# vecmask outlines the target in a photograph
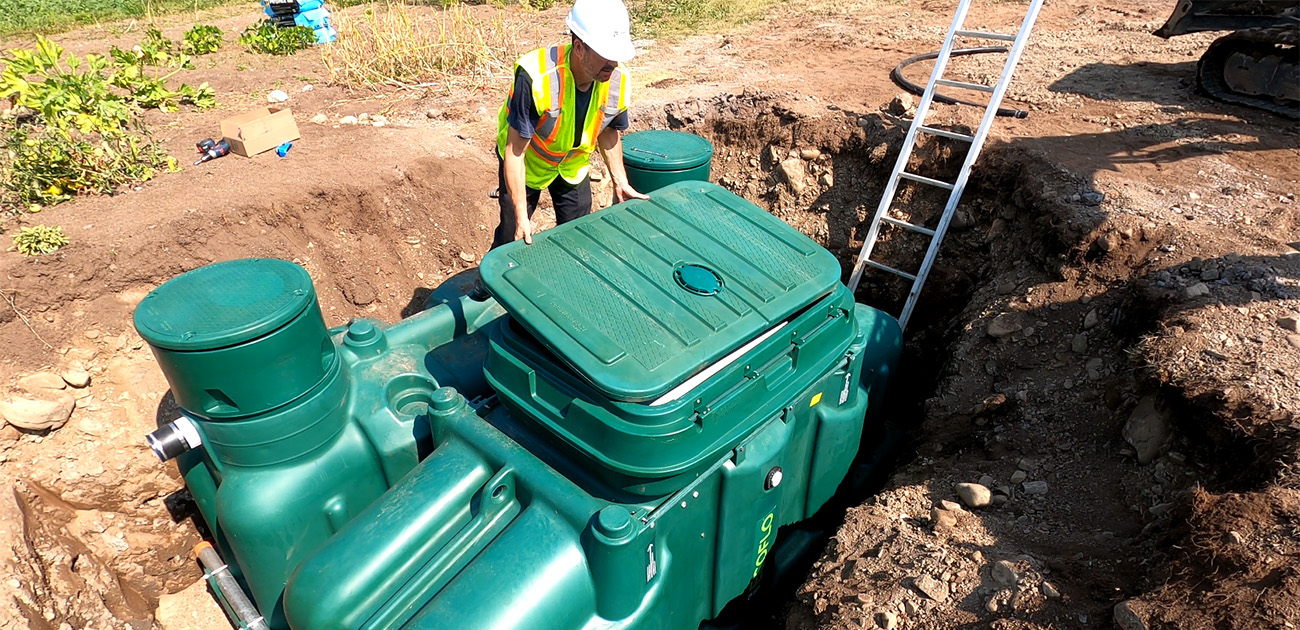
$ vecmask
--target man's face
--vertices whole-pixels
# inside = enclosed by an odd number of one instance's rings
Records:
[[[585,74],[591,76],[594,80],[603,82],[609,80],[617,66],[617,62],[611,61],[602,57],[580,40],[575,44],[575,49],[579,54],[578,62],[582,65]]]

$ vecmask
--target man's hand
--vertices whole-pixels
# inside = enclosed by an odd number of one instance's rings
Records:
[[[624,180],[620,181],[616,179],[614,183],[613,199],[616,204],[633,199],[648,200],[648,196],[639,192],[632,187],[628,181]]]
[[[531,245],[532,243],[532,229],[531,220],[527,218],[517,219],[514,240],[523,239],[526,244]]]
[[[623,162],[621,136],[617,130],[607,127],[599,136],[599,147],[613,181],[613,203],[619,203],[633,199],[649,200],[648,196],[641,193],[630,185]]]
[[[524,157],[529,140],[521,136],[512,126],[508,131],[506,151],[503,155],[506,190],[515,207],[516,223],[514,240],[523,239],[526,244],[531,245],[533,227],[527,211],[526,167]]]

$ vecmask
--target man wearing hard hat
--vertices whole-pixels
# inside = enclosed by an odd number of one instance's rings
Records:
[[[629,184],[623,163],[620,132],[628,128],[629,76],[622,63],[634,58],[628,11],[621,0],[576,0],[565,22],[572,34],[572,43],[534,50],[517,61],[513,89],[499,113],[498,136],[500,223],[495,232],[492,248],[521,238],[531,245],[533,230],[531,220],[543,188],[550,192],[558,225],[591,213],[592,201],[588,164],[593,149],[600,148],[612,179],[615,204],[632,198],[647,199]]]

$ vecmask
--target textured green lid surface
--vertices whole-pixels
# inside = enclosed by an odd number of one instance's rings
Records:
[[[665,186],[649,201],[630,201],[535,235],[531,246],[519,240],[488,253],[480,268],[484,283],[513,317],[592,384],[615,400],[642,401],[653,399],[832,290],[839,283],[840,267],[834,256],[795,229],[752,204],[714,184],[692,181]]]
[[[276,330],[303,312],[315,299],[309,274],[299,265],[276,259],[241,259],[204,266],[176,277],[151,292],[138,306],[134,315],[135,326],[143,338],[152,345],[170,350],[193,351],[209,350],[231,346],[260,337]]]
[[[625,135],[622,140],[624,161],[627,166],[644,170],[654,170],[667,171],[693,168],[709,162],[713,153],[713,147],[709,141],[700,136],[684,132],[661,130],[648,130]]]

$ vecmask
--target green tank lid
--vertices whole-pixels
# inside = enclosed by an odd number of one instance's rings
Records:
[[[684,132],[661,130],[650,130],[628,134],[623,137],[623,153],[625,164],[633,168],[657,171],[673,171],[693,168],[710,162],[713,152],[712,143],[700,136]]]
[[[776,217],[717,185],[689,180],[660,189],[650,201],[632,200],[534,235],[531,246],[516,240],[485,255],[480,270],[484,283],[515,320],[599,390],[614,400],[639,402],[654,399],[838,287],[841,265],[831,253]]]
[[[176,351],[203,351],[233,346],[273,332],[290,322],[314,303],[315,297],[310,277],[306,270],[296,264],[276,259],[242,259],[208,265],[180,275],[151,292],[134,312],[134,323],[141,336],[153,346]]]

